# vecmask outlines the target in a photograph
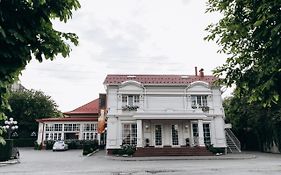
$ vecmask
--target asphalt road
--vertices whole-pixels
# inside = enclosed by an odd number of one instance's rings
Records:
[[[70,150],[63,152],[55,152],[43,150],[42,151],[38,151],[24,148],[26,149],[20,149],[21,155],[20,163],[11,165],[0,166],[0,175],[77,175],[90,175],[94,174],[109,175],[169,175],[200,175],[206,174],[211,175],[230,175],[234,174],[245,175],[281,175],[281,154],[251,153],[256,155],[256,158],[252,159],[230,160],[170,160],[148,161],[128,161],[112,160],[107,158],[104,151],[99,152],[93,156],[87,157],[81,155],[83,151],[79,150]]]

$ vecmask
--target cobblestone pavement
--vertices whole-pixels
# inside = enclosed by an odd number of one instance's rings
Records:
[[[105,152],[101,151],[90,157],[81,156],[82,150],[70,150],[63,152],[55,152],[43,150],[41,151],[37,151],[25,148],[20,150],[21,154],[20,163],[0,166],[0,175],[50,175],[54,174],[59,175],[90,175],[94,174],[109,175],[186,175],[190,174],[195,175],[204,175],[202,174],[215,175],[235,174],[244,175],[281,175],[281,154],[251,153],[256,155],[256,158],[250,159],[240,159],[218,160],[167,160],[145,161],[130,161],[112,160],[105,156]]]

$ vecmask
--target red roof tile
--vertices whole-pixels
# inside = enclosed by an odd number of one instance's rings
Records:
[[[99,112],[99,99],[100,98],[96,99],[90,102],[75,109],[69,112],[65,112],[63,113],[67,115],[71,115],[75,114],[73,115],[84,114],[98,114]]]
[[[61,122],[66,121],[98,121],[98,118],[96,117],[65,117],[61,118],[48,118],[38,119],[35,121],[40,122],[58,122],[63,121]]]
[[[129,80],[133,80],[141,83],[145,85],[186,85],[196,81],[203,81],[209,83],[213,83],[217,78],[211,75],[206,75],[203,77],[192,75],[126,75],[110,74],[112,75],[107,75],[106,79],[104,80],[104,84],[107,85],[118,85],[124,82]]]

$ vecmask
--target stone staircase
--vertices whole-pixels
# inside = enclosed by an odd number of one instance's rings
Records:
[[[231,153],[236,153],[241,152],[241,146],[240,142],[231,130],[230,128],[225,128],[226,139],[227,145],[227,151]]]
[[[144,148],[137,148],[136,152],[134,154],[135,157],[139,157],[154,156],[212,156],[213,154],[204,147],[165,147],[161,148],[155,147],[146,147]]]

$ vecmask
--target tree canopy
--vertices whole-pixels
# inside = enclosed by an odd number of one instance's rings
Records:
[[[265,151],[269,151],[275,143],[281,152],[281,103],[269,106],[265,106],[258,102],[254,102],[248,103],[248,97],[249,95],[239,91],[235,90],[233,97],[229,97],[224,100],[224,106],[226,118],[226,121],[231,123],[234,131],[241,143],[242,149],[253,150]]]
[[[55,102],[50,96],[46,95],[41,91],[30,90],[26,90],[22,92],[11,92],[8,101],[12,110],[5,112],[7,116],[11,117],[18,122],[18,134],[19,138],[25,138],[30,137],[31,132],[37,132],[38,130],[38,124],[35,119],[43,118],[58,117],[62,116],[62,113],[57,109],[57,105]]]
[[[225,78],[220,80],[220,81],[228,86],[236,85],[237,89],[246,93],[249,94],[248,99],[249,102],[260,102],[266,106],[279,103],[281,100],[281,43],[281,0],[272,0],[268,1],[258,0],[208,0],[208,5],[207,12],[220,12],[223,16],[218,23],[209,25],[206,30],[210,33],[205,39],[208,40],[215,40],[220,47],[219,52],[226,53],[228,57],[225,64],[217,68],[214,72],[216,76],[225,76]]]
[[[9,86],[17,79],[20,73],[33,58],[41,62],[45,59],[53,60],[59,53],[64,57],[68,56],[70,52],[70,42],[77,46],[78,42],[78,37],[73,33],[67,33],[59,31],[53,28],[51,19],[58,19],[63,22],[67,22],[72,16],[72,11],[80,8],[79,0],[0,0],[0,121],[6,118],[4,111],[9,108],[7,99]],[[3,142],[1,135],[3,131],[0,126],[0,143]]]

